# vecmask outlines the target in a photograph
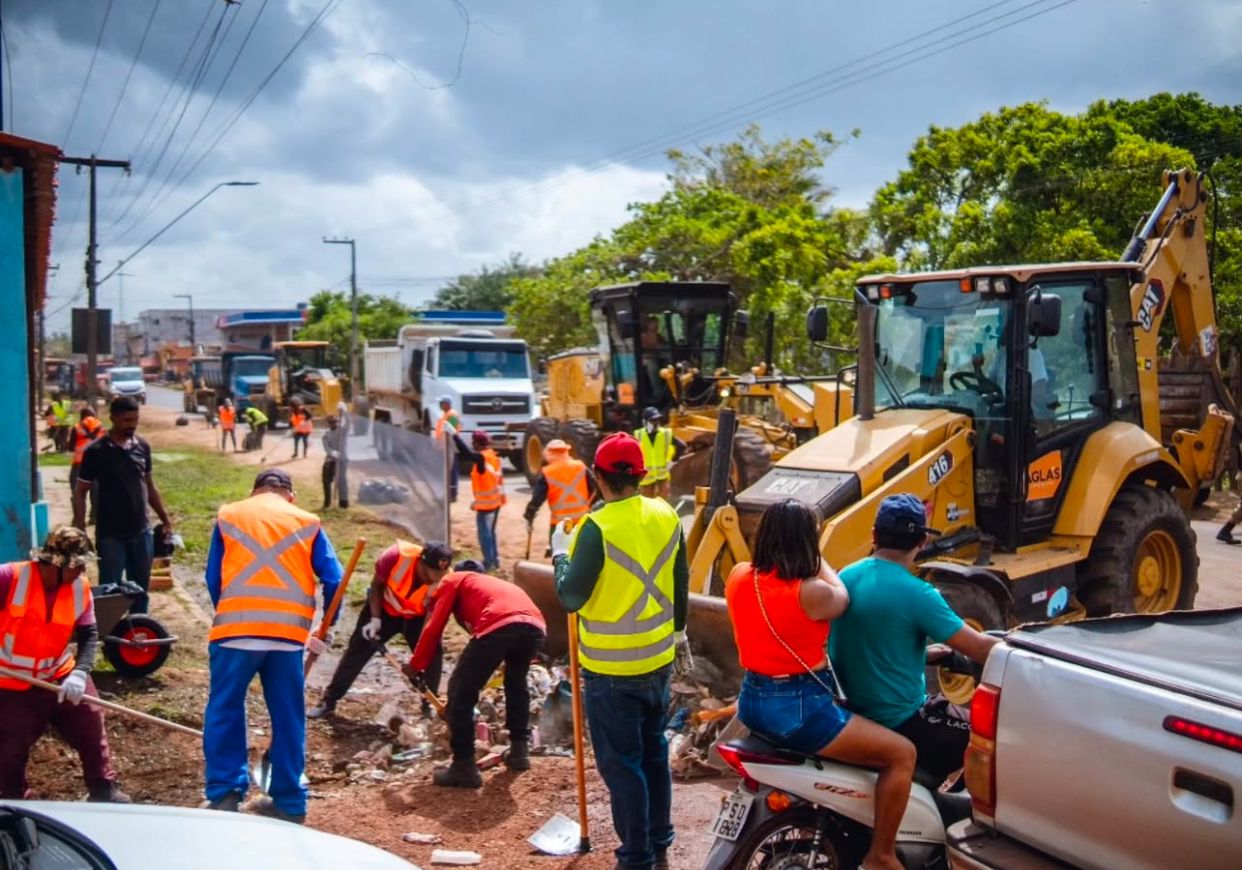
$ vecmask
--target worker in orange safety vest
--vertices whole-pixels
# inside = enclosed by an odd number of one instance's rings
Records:
[[[460,431],[462,423],[459,416],[453,409],[451,396],[443,395],[438,398],[438,403],[441,413],[434,427],[434,433],[437,441],[444,443],[447,450],[448,442],[446,434],[451,435]],[[450,464],[449,502],[456,502],[459,485],[459,469],[455,461]]]
[[[206,585],[216,609],[209,635],[210,688],[203,722],[207,808],[237,811],[249,785],[246,707],[247,689],[257,673],[271,719],[271,783],[268,795],[250,807],[260,813],[300,824],[305,821],[307,792],[301,782],[306,752],[303,652],[322,653],[328,644],[311,633],[315,610],[315,575],[319,578],[326,608],[341,579],[343,570],[317,516],[295,506],[293,481],[283,469],[268,469],[257,475],[250,497],[219,508],[206,567]]]
[[[290,415],[290,424],[293,436],[293,459],[298,458],[298,446],[300,441],[302,447],[302,455],[304,459],[307,455],[310,436],[313,432],[313,421],[309,412],[300,400],[294,400]]]
[[[473,499],[471,505],[476,514],[476,528],[485,571],[495,570],[500,567],[496,534],[500,509],[507,501],[505,493],[501,459],[491,447],[490,436],[485,431],[477,430],[471,436],[472,447],[467,447],[458,434],[452,435],[458,452],[471,463],[471,479]]]
[[[0,677],[0,799],[28,798],[25,771],[30,751],[49,725],[79,754],[90,801],[129,803],[130,799],[116,786],[116,775],[111,766],[102,710],[90,704],[79,704],[84,696],[98,697],[89,675],[94,665],[99,635],[86,567],[95,554],[85,531],[63,525],[49,535],[43,547],[32,552],[32,560],[0,565],[0,669],[16,674],[61,684],[58,694],[35,688],[20,679]],[[70,651],[69,643],[76,644],[76,655]]]
[[[71,494],[75,491],[85,450],[92,443],[106,436],[107,430],[89,405],[84,405],[79,412],[79,423],[72,428],[73,446],[73,456],[69,476]],[[90,524],[94,524],[96,509],[96,487],[92,486],[90,493]]]
[[[225,449],[227,441],[231,441],[234,452],[238,451],[236,436],[236,411],[231,399],[225,398],[218,410],[218,416],[221,429],[221,452]]]
[[[532,485],[531,498],[523,514],[529,530],[536,516],[546,499],[550,510],[549,547],[545,552],[545,557],[551,557],[550,541],[552,532],[558,523],[567,519],[576,521],[590,512],[592,501],[592,493],[596,492],[595,480],[585,463],[571,456],[569,444],[560,439],[553,439],[545,446],[543,456],[545,464]]]

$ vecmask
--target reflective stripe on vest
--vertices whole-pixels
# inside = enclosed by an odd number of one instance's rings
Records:
[[[621,676],[646,674],[672,661],[674,652],[673,560],[681,540],[681,524],[674,510],[663,501],[636,497],[607,505],[590,516],[603,534],[605,563],[592,596],[579,612],[579,649],[583,666],[594,672]],[[575,536],[571,548],[578,544]]]
[[[587,470],[585,464],[579,461],[570,459],[562,459],[548,465],[544,470],[544,475],[548,488],[548,501],[553,523],[566,519],[578,519],[590,512],[589,491],[586,478]],[[562,477],[563,472],[576,468],[575,472],[567,479]]]
[[[34,562],[13,563],[14,579],[6,606],[0,613],[0,667],[44,680],[56,680],[68,674],[76,664],[69,647],[75,625],[89,607],[89,591],[85,575],[80,575],[73,583],[59,587],[51,602],[47,602]],[[24,691],[30,685],[16,679],[0,678],[0,689]],[[38,600],[31,599],[37,587]]]
[[[389,575],[384,588],[382,603],[386,612],[393,616],[404,618],[414,618],[425,614],[425,600],[428,587],[424,586],[414,588],[416,566],[422,552],[422,547],[398,539],[397,543],[399,558]]]
[[[208,642],[235,637],[268,637],[305,644],[313,620],[315,604],[311,550],[320,526],[317,518],[294,507],[276,495],[260,494],[235,505],[225,505],[216,522],[225,544],[221,591]],[[301,578],[281,558],[287,554],[297,557]],[[258,537],[273,536],[281,531],[285,533],[273,541],[260,541]],[[238,523],[228,518],[237,514]]]
[[[647,475],[642,479],[641,484],[646,485],[669,479],[669,462],[672,451],[672,439],[671,430],[667,428],[658,428],[654,439],[650,438],[645,429],[635,430],[634,436],[639,442],[643,454]]]
[[[506,503],[503,474],[501,472],[501,460],[491,448],[480,451],[487,471],[480,473],[477,467],[471,469],[471,477],[473,497],[471,508],[477,511],[495,511]]]

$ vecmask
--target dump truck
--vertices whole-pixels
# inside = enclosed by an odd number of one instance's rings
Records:
[[[854,416],[791,451],[757,482],[731,495],[720,486],[696,490],[697,513],[690,534],[692,608],[711,639],[730,634],[720,592],[731,566],[750,557],[749,545],[763,510],[777,500],[795,498],[813,507],[822,520],[818,549],[838,569],[868,554],[878,505],[889,493],[910,492],[925,500],[930,526],[941,532],[919,556],[920,570],[967,622],[984,631],[1028,621],[1192,608],[1198,586],[1198,559],[1187,511],[1219,475],[1236,436],[1232,426],[1237,409],[1220,376],[1216,320],[1204,231],[1207,196],[1197,172],[1165,172],[1163,194],[1119,261],[986,267],[866,277],[855,288],[859,344]],[[551,571],[522,562],[514,580],[546,601]],[[1187,378],[1199,378],[1193,405],[1162,406],[1162,382],[1171,373],[1182,401]],[[939,688],[959,704],[971,696],[974,680],[942,673]],[[1178,362],[1165,373],[1160,350],[1161,328],[1170,312]],[[807,317],[811,340],[826,338],[827,312],[817,307]]]
[[[225,398],[232,399],[239,412],[252,403],[262,410],[274,355],[267,353],[229,351],[218,357],[194,357],[189,360],[187,377],[183,381],[183,409],[188,413],[195,413],[201,408],[212,416]]]
[[[733,443],[731,476],[739,490],[758,480],[778,457],[853,414],[852,390],[842,375],[797,378],[780,374],[772,364],[775,337],[771,318],[767,322],[765,360],[744,373],[730,373],[726,365],[732,347],[746,337],[750,320],[726,282],[634,282],[591,290],[590,308],[599,339],[597,346],[563,351],[547,358],[548,391],[541,401],[541,416],[532,421],[526,443],[526,463],[531,479],[539,472],[544,444],[556,437],[567,442],[577,457],[589,462],[600,439],[608,432],[637,430],[642,409],[651,405],[663,411],[675,436],[687,444],[687,450],[671,468],[674,494],[692,493],[695,486],[706,483],[720,408],[737,410],[741,426]]]

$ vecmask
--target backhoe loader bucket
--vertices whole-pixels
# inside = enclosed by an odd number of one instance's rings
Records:
[[[722,670],[728,680],[739,683],[742,675],[725,599],[691,593],[689,597],[689,609],[687,630],[695,656],[704,656]],[[526,592],[541,611],[547,624],[547,638],[542,652],[553,657],[566,656],[568,648],[566,613],[556,596],[553,570],[548,564],[520,561],[514,567],[512,577],[515,584]]]

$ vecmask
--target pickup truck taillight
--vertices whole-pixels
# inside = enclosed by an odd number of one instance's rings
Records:
[[[1242,753],[1242,735],[1235,734],[1212,726],[1175,716],[1169,715],[1163,721],[1163,728],[1170,732],[1222,748]]]
[[[996,741],[1001,690],[997,687],[981,683],[976,690],[971,703],[971,735],[964,761],[964,768],[967,787],[972,799],[974,812],[989,819],[994,815],[996,803]]]

